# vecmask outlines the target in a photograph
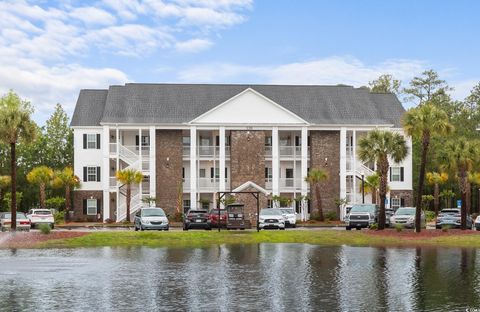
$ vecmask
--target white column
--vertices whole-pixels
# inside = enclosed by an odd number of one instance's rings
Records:
[[[139,139],[139,147],[138,145],[139,153],[139,171],[143,173],[143,168],[142,149],[142,130],[140,127],[138,131]],[[140,201],[142,198],[142,192],[143,194],[142,187],[142,182],[140,182],[138,188],[139,186]]]
[[[156,135],[155,126],[150,126],[149,131],[149,141],[150,145],[149,154],[149,169],[150,181],[150,185],[149,189],[150,197],[156,197],[156,156]]]
[[[103,222],[110,217],[110,196],[109,192],[110,186],[110,161],[109,157],[110,149],[109,141],[110,135],[110,130],[109,126],[103,126],[103,133],[102,137],[103,139],[101,143],[102,152],[103,156],[102,173],[103,181],[102,179],[103,193]]]
[[[352,137],[352,155],[352,165],[351,165],[353,176],[353,188],[352,192],[353,194],[353,198],[352,203],[357,203],[357,184],[356,182],[357,178],[356,174],[357,170],[356,151],[356,130],[353,130]]]
[[[190,131],[190,201],[190,205],[191,209],[195,209],[197,205],[196,201],[197,185],[197,132],[195,126],[191,126]]]
[[[120,170],[119,164],[120,162],[119,158],[120,140],[120,132],[117,124],[116,129],[116,169],[117,171]],[[119,184],[117,181],[116,186],[116,216],[115,218],[117,222],[119,221],[118,216],[119,218],[119,213],[118,208],[120,204],[120,197],[119,188]]]
[[[279,187],[280,168],[279,153],[279,138],[278,127],[273,127],[272,130],[272,195],[276,195],[278,196],[280,194]]]
[[[219,176],[220,180],[219,185],[219,191],[222,192],[226,191],[225,170],[226,165],[225,164],[226,160],[225,149],[225,127],[220,127],[219,130]]]
[[[301,134],[301,196],[308,196],[308,184],[305,180],[305,178],[308,174],[308,131],[307,127],[302,127]],[[305,221],[307,217],[307,202],[304,200],[302,200],[301,205],[301,217],[302,221]]]
[[[342,199],[346,198],[346,138],[346,128],[342,127],[340,131],[340,174],[339,172],[340,178],[340,199]],[[343,220],[344,216],[344,209],[340,209],[340,220]]]

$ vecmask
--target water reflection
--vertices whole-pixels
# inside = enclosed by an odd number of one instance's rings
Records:
[[[256,311],[261,310],[282,311],[286,310],[299,311],[454,311],[480,307],[479,274],[476,269],[480,264],[475,249],[334,247],[324,247],[300,244],[261,244],[257,245],[224,245],[205,248],[116,248],[0,251],[0,310],[11,311],[86,311],[90,310],[113,311]]]

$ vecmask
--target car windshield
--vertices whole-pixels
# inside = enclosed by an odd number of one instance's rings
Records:
[[[375,211],[375,205],[355,205],[351,207],[350,213],[355,212],[367,212],[374,213]]]
[[[280,208],[281,211],[286,214],[294,214],[294,210],[291,208]]]
[[[416,208],[398,208],[395,214],[396,215],[415,215],[416,210],[414,209]]]
[[[38,215],[50,215],[53,213],[49,210],[35,210],[34,209],[33,214]]]
[[[444,209],[440,211],[442,212],[440,213],[445,214],[460,214],[460,210],[458,209]]]
[[[163,210],[158,208],[154,208],[150,209],[143,209],[142,212],[142,216],[146,217],[155,216],[161,216],[161,217],[165,216],[165,214]]]
[[[260,215],[280,215],[283,213],[278,209],[274,208],[271,208],[267,209],[263,209],[260,211]]]
[[[210,209],[210,214],[214,214],[218,215],[219,214],[219,210],[217,209],[212,209],[211,211]],[[224,214],[226,213],[225,209],[220,209],[220,214]]]
[[[27,219],[26,215],[23,213],[17,213],[17,219]],[[5,219],[11,219],[11,213],[7,213],[3,214],[2,218]]]

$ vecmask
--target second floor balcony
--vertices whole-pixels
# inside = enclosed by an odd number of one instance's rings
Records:
[[[279,157],[284,158],[301,159],[301,155],[302,151],[301,150],[301,146],[279,146]],[[272,156],[272,146],[265,146],[265,157],[267,158],[271,158]],[[307,150],[307,158],[310,158],[310,147],[308,147]]]
[[[197,146],[197,157],[202,158],[213,158],[218,159],[220,156],[220,147],[218,146]],[[183,157],[186,158],[190,158],[190,150],[191,150],[190,146],[183,146]],[[225,146],[225,157],[228,158],[230,157],[230,146]]]

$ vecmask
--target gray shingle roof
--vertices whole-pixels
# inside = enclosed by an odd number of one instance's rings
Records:
[[[283,85],[247,85],[225,84],[141,84],[133,83],[122,86],[113,86],[106,90],[81,90],[72,121],[72,126],[83,126],[104,123],[121,123],[148,124],[183,123],[190,121],[248,88],[252,88],[312,124],[392,124],[399,126],[401,117],[405,110],[394,94],[374,94],[365,89],[348,86]]]
[[[101,121],[108,93],[108,90],[81,90],[79,95],[71,122],[71,126],[98,126]]]

